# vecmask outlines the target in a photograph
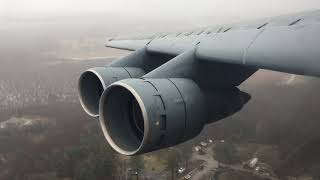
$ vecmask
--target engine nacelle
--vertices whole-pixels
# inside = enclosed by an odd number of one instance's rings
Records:
[[[100,98],[103,92],[108,86],[114,82],[124,79],[143,76],[146,73],[141,68],[127,67],[98,67],[87,70],[81,76],[79,80],[78,89],[80,96],[80,102],[83,108],[87,114],[93,117],[99,117],[99,104]]]
[[[149,152],[181,143],[194,137],[199,134],[208,120],[208,111],[204,95],[198,85],[191,80],[187,79],[128,79],[116,82],[106,89],[100,99],[100,121],[103,132],[109,144],[118,152],[125,155],[132,155]]]

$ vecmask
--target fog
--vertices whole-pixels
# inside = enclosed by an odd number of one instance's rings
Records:
[[[320,8],[320,1],[316,0],[249,0],[199,0],[195,1],[177,0],[99,0],[57,0],[53,1],[47,0],[30,0],[26,1],[16,0],[0,0],[0,12],[2,16],[15,17],[23,17],[34,16],[40,18],[48,16],[62,16],[75,13],[120,13],[125,16],[130,16],[134,15],[139,16],[144,16],[150,18],[156,17],[167,18],[181,18],[181,16],[195,17],[210,16],[216,16],[228,18],[228,17],[239,18],[250,18],[264,16],[270,16],[278,14],[284,14],[292,12]]]
[[[110,30],[114,30],[111,36],[120,35],[128,35],[140,33],[151,33],[167,31],[186,30],[193,28],[224,24],[233,23],[249,20],[286,14],[308,10],[320,9],[320,1],[316,0],[258,0],[199,0],[195,1],[173,0],[71,0],[57,0],[53,1],[45,0],[31,0],[27,1],[15,0],[0,0],[0,30],[7,30],[17,29],[30,32],[36,32],[40,29],[45,29],[54,32],[61,31],[65,28],[79,28],[79,31],[89,30],[86,32],[99,32],[110,35]]]

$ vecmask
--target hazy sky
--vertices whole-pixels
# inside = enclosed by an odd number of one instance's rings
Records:
[[[113,12],[125,14],[136,14],[140,15],[142,14],[158,16],[180,16],[184,15],[195,16],[207,16],[216,15],[221,16],[225,15],[236,16],[251,16],[256,14],[273,15],[273,14],[286,13],[311,9],[320,9],[320,0],[0,0],[0,14],[8,16],[22,16],[30,14],[38,14],[49,15],[84,12]]]

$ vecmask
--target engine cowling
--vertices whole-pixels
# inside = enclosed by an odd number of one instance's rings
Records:
[[[107,88],[102,95],[100,101],[100,123],[104,134],[109,144],[118,152],[125,155],[132,155],[149,152],[181,143],[194,137],[199,134],[208,120],[208,111],[204,95],[198,85],[191,80],[187,79],[127,79],[113,83]]]
[[[80,77],[78,85],[78,89],[80,97],[80,103],[87,114],[93,117],[99,117],[99,101],[102,94],[105,89],[112,83],[123,79],[144,76],[145,72],[142,68],[126,67],[96,67],[85,71]]]

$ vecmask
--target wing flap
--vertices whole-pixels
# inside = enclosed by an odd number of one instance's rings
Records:
[[[165,38],[158,38],[151,41],[150,44],[148,44],[147,50],[150,52],[159,53],[163,53],[173,55],[178,55],[186,51],[195,47],[201,40],[205,36],[185,36],[185,37]]]
[[[248,49],[248,51],[244,59],[244,63],[247,65],[253,66],[261,68],[297,74],[306,75],[320,76],[320,24],[311,24],[313,25],[281,27],[278,27],[267,29],[260,35]]]
[[[237,64],[244,64],[243,59],[246,54],[248,48],[254,41],[262,32],[264,30],[254,29],[244,30],[231,31],[226,33],[222,33],[218,34],[211,38],[207,38],[201,41],[197,48],[196,55],[199,59],[207,60],[219,62]]]

